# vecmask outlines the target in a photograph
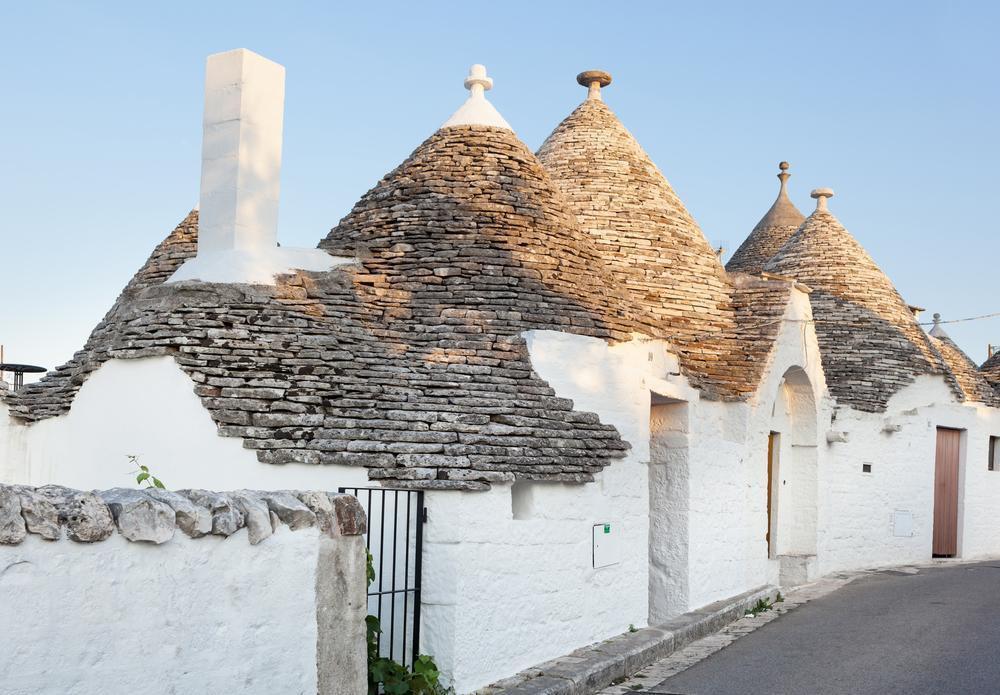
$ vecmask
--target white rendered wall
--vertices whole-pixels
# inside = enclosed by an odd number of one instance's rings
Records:
[[[81,387],[68,414],[25,426],[10,425],[6,412],[0,411],[0,452],[6,452],[6,459],[0,467],[1,482],[40,485],[52,483],[83,489],[130,487],[134,482],[127,456],[135,455],[172,489],[196,487],[215,490],[248,489],[310,489],[334,491],[340,486],[369,485],[366,469],[337,465],[278,465],[259,463],[254,451],[243,448],[241,439],[218,436],[217,427],[193,390],[194,383],[169,356],[128,360],[110,360],[93,373]],[[7,447],[2,444],[6,431]]]
[[[244,529],[228,538],[209,536],[194,541],[179,532],[163,546],[129,542],[116,533],[104,541],[90,544],[43,540],[33,534],[17,546],[0,546],[0,625],[4,625],[4,647],[0,652],[0,681],[4,694],[101,695],[109,692],[157,695],[171,693],[297,693],[314,695],[317,691],[316,571],[320,542],[317,528],[294,531],[280,525],[274,535],[255,547],[250,545]]]
[[[1000,473],[987,470],[989,436],[1000,434],[1000,413],[991,408],[957,403],[941,377],[921,377],[892,397],[884,414],[861,413],[850,409],[839,409],[831,429],[849,432],[849,441],[828,445],[821,471],[820,496],[820,572],[929,561],[931,557],[932,545],[935,458],[937,426],[964,430],[959,479],[959,558],[1000,556]],[[913,514],[913,536],[894,535],[893,514],[898,511]],[[872,473],[862,473],[863,463],[871,463]]]
[[[632,447],[625,459],[612,462],[591,485],[535,483],[530,496],[514,495],[535,512],[534,518],[514,518],[511,486],[495,485],[489,493],[429,493],[429,520],[425,532],[422,648],[433,654],[460,692],[467,692],[541,662],[646,623],[649,611],[650,582],[672,583],[689,593],[666,600],[656,616],[689,610],[778,580],[777,562],[768,559],[764,531],[766,524],[766,452],[771,413],[783,374],[790,368],[802,365],[822,388],[816,339],[797,322],[784,324],[757,404],[705,401],[678,375],[676,362],[659,341],[636,341],[611,347],[597,339],[549,331],[526,333],[533,369],[563,397],[572,398],[576,409],[597,412],[603,422],[614,425]],[[688,448],[687,567],[650,568],[651,553],[662,565],[684,556],[669,535],[677,518],[653,512],[654,533],[667,533],[660,556],[650,550],[650,495],[656,505],[679,503],[660,499],[650,487],[650,431],[651,395],[688,409],[687,423],[667,423],[681,429],[669,436],[675,445],[686,436]],[[608,568],[592,569],[592,524],[614,523],[622,532],[622,563]],[[807,297],[798,292],[786,316],[793,319],[809,317]],[[662,474],[671,461],[659,460]],[[668,460],[682,453],[676,450],[664,456]]]
[[[768,584],[776,584],[779,578],[778,561],[769,558],[766,539],[767,521],[767,459],[768,437],[774,426],[775,404],[782,400],[782,379],[792,369],[802,369],[811,383],[815,401],[820,402],[825,386],[815,334],[807,322],[812,316],[807,294],[794,290],[756,396],[746,403],[729,403],[702,400],[695,402],[691,417],[689,553],[690,557],[688,610]]]
[[[612,347],[597,339],[541,330],[526,335],[534,368],[561,396],[573,398],[577,410],[597,412],[603,422],[613,424],[633,447],[626,458],[611,463],[592,484],[535,483],[525,502],[532,518],[513,518],[511,485],[496,485],[487,493],[433,493],[428,496],[429,520],[425,530],[422,645],[451,676],[458,692],[465,693],[538,663],[627,630],[630,623],[642,627],[647,619],[649,386],[643,383],[667,372],[671,364],[660,343],[639,341]],[[609,522],[621,536],[621,563],[596,570],[592,566],[592,525]]]

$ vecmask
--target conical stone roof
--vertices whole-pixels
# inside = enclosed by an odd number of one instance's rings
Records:
[[[979,368],[980,373],[992,384],[1000,387],[1000,349],[991,355]]]
[[[806,218],[788,198],[786,184],[791,175],[787,173],[788,163],[782,161],[779,165],[781,172],[777,175],[781,183],[777,198],[770,208],[726,264],[726,270],[730,272],[742,272],[752,274],[759,274],[768,260],[774,256],[785,242],[792,236]]]
[[[954,383],[940,356],[891,282],[861,245],[826,208],[825,200],[833,191],[821,189],[812,193],[819,201],[818,207],[764,267],[765,271],[795,278],[812,288],[810,299],[828,387],[838,402],[866,411],[883,411],[891,396],[921,374],[946,374],[954,387]]]
[[[534,479],[585,482],[628,448],[616,430],[592,413],[578,411],[534,372],[523,334],[528,329],[551,329],[622,341],[650,327],[632,317],[628,304],[602,267],[602,260],[540,163],[507,127],[464,122],[440,129],[370,191],[320,245],[357,260],[327,272],[298,272],[277,278],[274,286],[163,281],[196,249],[197,215],[193,213],[155,251],[78,354],[46,379],[4,399],[17,419],[29,423],[66,413],[87,376],[108,359],[169,355],[193,379],[195,391],[224,436],[237,437],[265,463],[331,463],[366,467],[371,478],[404,487],[482,490],[494,482]],[[472,121],[491,111],[477,104],[458,113]],[[483,76],[472,76],[472,86],[482,86]]]
[[[438,324],[450,324],[462,319],[481,323],[502,334],[537,328],[582,332],[607,339],[628,340],[633,331],[649,332],[633,318],[628,303],[607,272],[590,237],[579,229],[576,220],[538,160],[510,130],[482,125],[461,125],[442,128],[417,148],[411,156],[370,190],[319,246],[335,255],[357,255],[371,279],[359,288],[359,295],[380,315],[405,321],[415,333],[439,333]]]
[[[717,256],[672,187],[646,153],[601,98],[599,85],[611,81],[604,73],[583,73],[577,80],[591,87],[589,97],[558,125],[538,150],[539,158],[571,205],[582,228],[591,236],[616,285],[623,288],[636,311],[652,320],[679,350],[682,368],[696,385],[729,397],[746,386],[733,384],[733,375],[722,367],[732,349],[726,336],[733,330],[732,286]],[[589,81],[591,75],[605,76],[605,82]]]
[[[964,401],[973,401],[994,406],[1000,404],[997,394],[984,374],[979,371],[976,365],[950,337],[940,324],[940,314],[934,313],[934,326],[928,333],[932,343],[938,351],[956,382]]]

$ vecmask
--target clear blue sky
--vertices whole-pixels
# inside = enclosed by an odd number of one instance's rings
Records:
[[[152,249],[196,203],[199,184],[203,69],[206,54],[238,47],[253,49],[287,67],[284,161],[279,235],[284,244],[313,246],[362,194],[437,128],[464,99],[462,80],[471,62],[484,62],[495,79],[491,100],[533,150],[586,95],[573,79],[581,69],[604,68],[615,76],[604,96],[667,176],[712,242],[734,250],[774,199],[778,160],[792,162],[792,199],[808,215],[811,187],[835,188],[831,208],[879,262],[908,301],[953,318],[1000,311],[997,291],[998,225],[996,219],[1000,118],[998,4],[985,2],[679,3],[533,2],[272,3],[252,2],[5,3],[0,34],[0,259],[0,335],[9,359],[54,366],[70,357]],[[987,342],[1000,343],[1000,318],[947,327],[976,362],[984,359]]]

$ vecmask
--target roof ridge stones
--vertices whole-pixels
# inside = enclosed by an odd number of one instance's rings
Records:
[[[784,161],[779,164],[780,173],[776,175],[780,181],[778,196],[772,205],[726,264],[727,271],[754,274],[762,272],[767,261],[774,256],[804,221],[805,217],[790,200],[787,193],[787,181],[792,175],[788,173],[789,163]]]
[[[817,208],[766,264],[763,270],[792,277],[810,287],[816,330],[828,388],[837,401],[864,411],[876,412],[884,410],[893,394],[922,374],[943,374],[959,396],[958,386],[937,349],[917,323],[913,314],[891,282],[867,252],[826,207],[825,202],[834,193],[828,189],[818,189],[812,193],[818,203]]]

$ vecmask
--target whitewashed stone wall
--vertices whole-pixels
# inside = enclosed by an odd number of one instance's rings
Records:
[[[870,414],[837,407],[827,394],[807,296],[795,291],[758,393],[747,403],[706,401],[678,373],[677,362],[662,342],[639,340],[612,347],[597,339],[546,331],[526,335],[534,368],[562,396],[614,425],[633,448],[586,485],[523,482],[482,493],[428,491],[424,554],[422,651],[433,655],[459,692],[467,692],[543,661],[619,633],[782,579],[781,552],[816,553],[805,568],[811,578],[834,571],[924,561],[930,559],[936,426],[967,430],[962,463],[959,554],[964,558],[1000,556],[1000,472],[987,471],[987,438],[1000,434],[1000,414],[983,407],[958,404],[940,378],[922,377],[894,397],[886,414]],[[341,466],[266,465],[234,439],[222,438],[192,391],[192,383],[168,357],[108,362],[84,384],[69,414],[25,428],[10,423],[0,411],[0,475],[6,481],[39,484],[60,480],[81,487],[129,485],[128,454],[136,454],[172,487],[331,488],[369,485],[364,469]],[[770,558],[765,537],[768,433],[782,432],[775,497],[776,549]],[[610,522],[620,536],[621,562],[595,570],[592,561],[592,526]],[[893,514],[898,511],[913,515],[913,535],[894,534]],[[813,447],[802,439],[797,419],[814,412]],[[803,377],[806,390],[789,388],[786,375]],[[862,463],[872,463],[872,473],[862,473]],[[793,460],[812,468],[789,468]]]
[[[885,414],[874,415],[840,408],[830,429],[848,434],[848,441],[827,445],[821,473],[819,570],[823,573],[846,569],[927,561],[931,558],[933,515],[935,458],[937,426],[964,430],[960,467],[958,556],[968,559],[1000,555],[1000,474],[988,470],[988,437],[1000,435],[1000,412],[982,406],[956,403],[941,377],[921,377],[893,397]],[[898,535],[894,529],[894,513],[912,514],[912,535]],[[871,473],[861,472],[864,463],[871,464]]]
[[[60,488],[34,489],[0,486],[0,625],[5,626],[4,648],[0,650],[0,681],[3,692],[12,694],[195,693],[225,692],[359,695],[366,690],[365,610],[364,513],[353,497],[329,498],[312,492],[315,512],[281,498],[263,504],[262,517],[237,519],[235,502],[226,510],[208,505],[183,504],[184,514],[136,490],[96,495]],[[258,538],[264,524],[269,537]],[[116,507],[111,500],[132,500]]]

